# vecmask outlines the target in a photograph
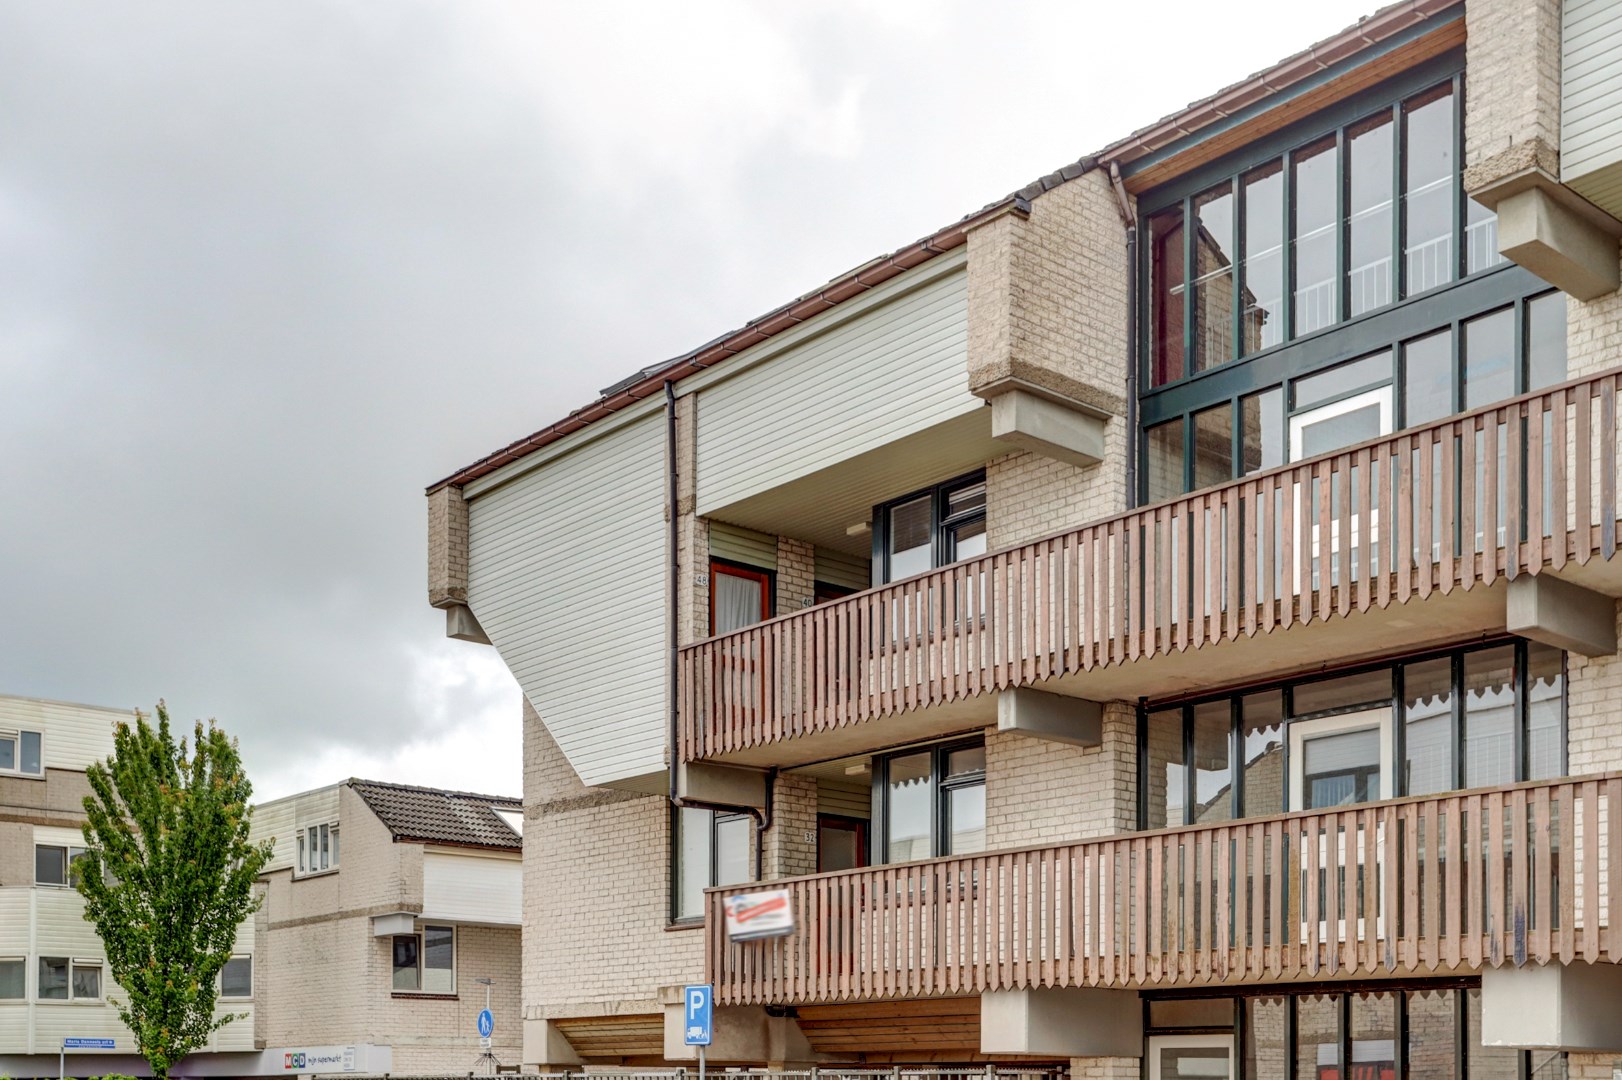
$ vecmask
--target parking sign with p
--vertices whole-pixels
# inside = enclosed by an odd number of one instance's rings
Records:
[[[707,984],[685,986],[684,991],[684,1043],[690,1046],[707,1046],[711,1044],[713,1035],[713,987]]]

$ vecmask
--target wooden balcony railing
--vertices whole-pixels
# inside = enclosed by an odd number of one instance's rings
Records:
[[[1059,986],[1165,987],[1220,982],[1307,980],[1334,975],[1414,975],[1513,963],[1622,962],[1622,892],[1613,876],[1622,859],[1622,773],[1117,837],[1065,845],[885,866],[708,892],[707,975],[723,1004],[792,1003]],[[723,909],[727,896],[768,887],[788,888],[797,925],[790,937],[733,944],[725,937]]]
[[[700,760],[1044,679],[1137,661],[1477,586],[1615,555],[1617,536],[1617,372],[1612,371],[1236,481],[769,621],[681,649],[677,675],[682,759]]]

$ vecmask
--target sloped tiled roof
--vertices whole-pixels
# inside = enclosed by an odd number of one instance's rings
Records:
[[[517,851],[521,849],[522,839],[495,813],[495,809],[523,813],[520,798],[451,791],[352,778],[348,783],[391,832],[395,840],[471,846]]]

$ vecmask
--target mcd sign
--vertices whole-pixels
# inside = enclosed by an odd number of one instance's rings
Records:
[[[731,941],[743,941],[789,935],[795,928],[788,889],[778,889],[732,896],[725,900],[725,919],[728,936]]]

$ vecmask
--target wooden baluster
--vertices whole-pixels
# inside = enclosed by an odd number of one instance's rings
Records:
[[[1526,480],[1531,466],[1525,455],[1525,428],[1527,419],[1521,416],[1522,407],[1518,403],[1503,410],[1506,420],[1506,443],[1505,464],[1507,484],[1505,522],[1505,575],[1511,581],[1527,567],[1522,536],[1528,508],[1524,502],[1527,487]]]
[[[1469,591],[1474,585],[1478,575],[1476,551],[1476,524],[1478,513],[1477,491],[1476,432],[1477,419],[1465,418],[1454,423],[1454,429],[1457,434],[1459,459],[1459,482],[1457,486],[1459,505],[1458,547],[1462,568],[1459,575],[1462,588]]]
[[[1567,560],[1570,539],[1568,525],[1568,492],[1567,475],[1569,447],[1567,432],[1567,411],[1572,394],[1568,388],[1551,394],[1550,466],[1550,510],[1549,535],[1552,542],[1551,558],[1554,569],[1561,569]]]
[[[1604,873],[1609,884],[1607,900],[1608,915],[1605,939],[1605,957],[1615,963],[1622,958],[1622,884],[1617,877],[1622,871],[1622,778],[1607,779],[1604,788],[1607,822]]]
[[[1574,507],[1575,560],[1582,565],[1586,565],[1593,553],[1593,498],[1592,471],[1594,463],[1594,453],[1592,439],[1592,388],[1589,383],[1574,388],[1575,429],[1574,452],[1574,472],[1575,476]]]
[[[1488,875],[1488,916],[1486,928],[1489,936],[1486,963],[1497,967],[1505,958],[1505,943],[1510,922],[1506,891],[1505,870],[1504,793],[1495,791],[1487,794],[1484,801],[1484,811],[1487,816],[1488,838],[1485,854]]]
[[[1444,935],[1442,939],[1441,960],[1450,968],[1457,968],[1462,959],[1463,928],[1460,924],[1462,910],[1461,895],[1464,879],[1462,844],[1461,800],[1455,796],[1441,801],[1444,829],[1440,856],[1442,860],[1444,905],[1439,907],[1440,930]]]
[[[1321,818],[1315,816],[1301,819],[1301,827],[1297,833],[1301,841],[1298,855],[1303,881],[1301,912],[1304,929],[1305,968],[1310,975],[1316,976],[1321,966],[1320,944],[1324,918],[1324,899],[1320,885],[1319,870],[1323,863],[1322,854]]]
[[[1085,638],[1083,621],[1088,605],[1084,592],[1084,579],[1081,574],[1082,556],[1081,545],[1084,532],[1078,531],[1069,535],[1066,565],[1066,654],[1065,670],[1070,673],[1082,670],[1082,644]]]
[[[1465,934],[1463,958],[1474,969],[1482,965],[1484,939],[1485,839],[1483,833],[1482,799],[1479,794],[1466,795],[1463,801],[1463,842],[1461,853],[1467,864],[1466,904],[1462,905],[1464,922],[1462,929]]]
[[[1190,556],[1192,560],[1192,578],[1190,618],[1191,627],[1190,638],[1193,647],[1197,649],[1203,645],[1208,639],[1206,592],[1206,573],[1208,562],[1208,555],[1206,539],[1207,505],[1205,495],[1194,495],[1186,501],[1192,516],[1192,540],[1190,544]]]
[[[1348,931],[1348,905],[1342,901],[1348,850],[1343,838],[1340,815],[1330,813],[1317,819],[1323,831],[1320,852],[1324,879],[1321,897],[1322,909],[1322,937],[1325,965],[1332,976],[1340,971],[1341,946]]]
[[[1286,850],[1286,827],[1284,822],[1275,820],[1267,825],[1268,861],[1271,871],[1267,885],[1269,900],[1267,913],[1271,930],[1267,951],[1267,974],[1276,980],[1287,970],[1293,970],[1293,964],[1285,962],[1285,941],[1294,941],[1294,934],[1290,932],[1292,912],[1286,912],[1286,899],[1289,893],[1290,875]]]
[[[1354,495],[1355,509],[1358,519],[1355,572],[1357,580],[1356,610],[1366,612],[1372,603],[1374,590],[1372,556],[1371,552],[1378,525],[1377,513],[1372,505],[1371,474],[1374,468],[1375,454],[1372,448],[1366,447],[1356,453],[1354,468],[1355,484]]]
[[[1499,554],[1498,529],[1500,516],[1498,440],[1499,436],[1499,412],[1495,410],[1480,414],[1479,421],[1482,425],[1481,465],[1483,476],[1481,513],[1482,553],[1483,562],[1480,577],[1482,584],[1491,585],[1497,578]]]
[[[1545,559],[1543,539],[1544,533],[1544,424],[1543,407],[1546,399],[1538,396],[1525,403],[1527,429],[1526,434],[1525,473],[1526,477],[1524,518],[1528,549],[1523,568],[1527,572],[1538,573]]]
[[[1381,961],[1387,971],[1395,971],[1399,964],[1398,938],[1402,915],[1401,904],[1402,895],[1400,846],[1402,822],[1397,807],[1387,805],[1380,812],[1382,829],[1379,844],[1383,902],[1381,912],[1383,924]]]
[[[1559,874],[1557,900],[1559,915],[1559,934],[1556,954],[1562,963],[1572,962],[1576,958],[1575,937],[1575,895],[1578,884],[1577,845],[1575,829],[1577,810],[1577,788],[1568,782],[1557,786],[1552,793],[1557,802],[1560,821]]]
[[[1398,517],[1396,476],[1393,467],[1393,446],[1389,441],[1375,448],[1375,466],[1378,479],[1378,496],[1375,501],[1378,508],[1379,533],[1378,552],[1378,559],[1374,568],[1377,607],[1384,609],[1390,604],[1392,592],[1394,559],[1396,550],[1395,537]]]
[[[1585,781],[1581,785],[1583,832],[1582,848],[1583,852],[1581,878],[1573,877],[1573,883],[1580,882],[1582,899],[1581,920],[1583,931],[1582,958],[1591,964],[1601,956],[1600,935],[1601,913],[1600,894],[1601,876],[1600,847],[1599,784],[1594,781]]]
[[[1276,536],[1278,527],[1277,500],[1280,488],[1277,475],[1258,480],[1261,499],[1261,535],[1258,540],[1258,570],[1257,593],[1261,608],[1259,619],[1262,632],[1270,632],[1280,619],[1275,606],[1281,595],[1278,585],[1280,569],[1289,565],[1282,548],[1282,537]]]
[[[1419,820],[1422,852],[1422,913],[1420,919],[1420,962],[1434,970],[1439,962],[1439,939],[1441,935],[1440,862],[1439,858],[1442,835],[1439,803],[1431,802],[1416,805],[1416,816]]]
[[[1226,609],[1224,613],[1225,638],[1231,640],[1238,639],[1241,617],[1241,584],[1243,569],[1247,564],[1240,528],[1240,521],[1243,510],[1243,487],[1229,487],[1222,494],[1226,575],[1225,580]]]
[[[1403,833],[1402,932],[1402,965],[1410,970],[1417,969],[1420,961],[1419,938],[1421,934],[1419,813],[1417,804],[1406,804],[1399,809]]]
[[[1412,592],[1412,575],[1415,519],[1414,506],[1415,455],[1413,451],[1413,438],[1407,434],[1397,439],[1397,461],[1400,478],[1396,486],[1394,523],[1395,545],[1394,554],[1396,573],[1395,597],[1398,603],[1406,602]]]
[[[1414,458],[1417,487],[1417,498],[1414,508],[1416,586],[1419,597],[1426,598],[1431,594],[1434,572],[1433,554],[1436,539],[1433,534],[1436,459],[1433,430],[1424,430],[1414,436]]]
[[[1362,883],[1360,902],[1360,917],[1359,944],[1357,965],[1363,972],[1374,973],[1379,967],[1380,928],[1382,920],[1382,865],[1379,841],[1379,811],[1373,808],[1364,808],[1358,814],[1362,843],[1361,851]]]
[[[1539,964],[1547,964],[1550,958],[1552,913],[1550,908],[1553,876],[1551,846],[1554,836],[1551,813],[1550,791],[1549,787],[1539,787],[1530,792],[1532,823],[1531,827],[1530,874],[1528,897],[1529,952]]]
[[[1316,514],[1316,533],[1313,539],[1313,547],[1318,569],[1318,586],[1315,592],[1317,618],[1323,622],[1330,616],[1335,564],[1334,541],[1334,490],[1333,459],[1323,459],[1314,467],[1314,475],[1317,481],[1317,494],[1313,504]],[[1309,586],[1304,584],[1302,592],[1307,593]]]
[[[1607,561],[1616,553],[1616,524],[1617,516],[1616,479],[1618,460],[1616,409],[1616,375],[1607,375],[1601,383],[1601,430],[1599,464],[1600,470],[1601,553]]]

